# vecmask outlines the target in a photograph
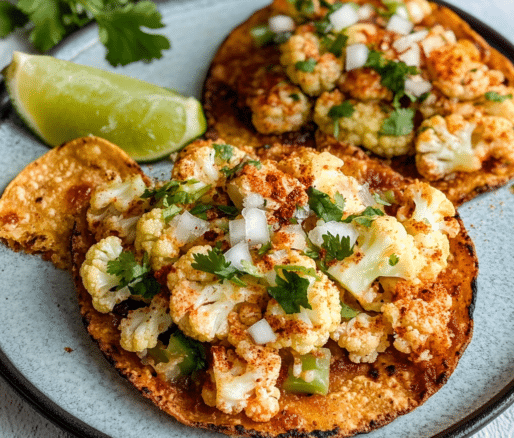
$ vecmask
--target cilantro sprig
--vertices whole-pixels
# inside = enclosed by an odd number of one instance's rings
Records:
[[[107,49],[106,58],[112,66],[123,65],[142,60],[148,62],[162,57],[162,52],[170,48],[170,42],[165,36],[148,32],[143,29],[156,29],[163,28],[162,17],[153,1],[118,0],[44,0],[20,0],[14,5],[4,0],[0,4],[0,37],[5,37],[16,28],[31,23],[31,29],[29,38],[37,50],[45,52],[51,49],[67,35],[93,21],[98,24],[99,38]]]
[[[380,216],[384,216],[384,212],[380,209],[369,206],[362,212],[358,214],[351,215],[346,218],[341,222],[348,223],[354,222],[368,228],[369,228],[375,219]]]
[[[195,203],[210,190],[211,185],[205,185],[199,181],[194,179],[192,179],[185,181],[181,181],[171,180],[162,186],[155,189],[146,189],[141,198],[146,199],[153,199],[155,207],[161,207],[166,209],[172,207],[172,212],[176,213],[176,204],[180,204],[183,205]],[[169,217],[169,213],[165,215]]]
[[[313,187],[309,187],[307,194],[309,198],[308,203],[311,210],[315,212],[315,214],[326,222],[335,221],[341,221],[342,216],[344,211],[345,201],[344,197],[337,192],[334,197],[335,202],[331,200],[329,195],[316,189]]]
[[[394,96],[393,105],[395,108],[399,108],[399,102],[402,97],[406,95],[405,88],[405,81],[408,75],[415,75],[419,73],[417,67],[408,65],[402,61],[396,62],[385,58],[381,52],[372,49],[369,53],[365,66],[371,68],[381,75],[381,84],[390,90],[391,90]]]
[[[313,309],[308,300],[307,292],[310,282],[294,272],[290,270],[283,269],[282,272],[283,278],[278,274],[276,278],[276,286],[270,287],[268,288],[268,292],[280,305],[287,314],[299,313],[302,307],[309,309]]]
[[[391,113],[387,119],[383,122],[381,127],[380,134],[385,135],[397,136],[401,136],[409,134],[414,130],[414,125],[413,118],[414,120],[415,111],[411,108],[397,108]]]
[[[338,123],[341,118],[350,117],[352,116],[355,110],[354,105],[348,101],[344,101],[343,103],[334,106],[329,110],[328,115],[333,121],[334,125],[334,130],[333,134],[336,139],[339,137],[340,128]]]
[[[239,286],[246,286],[246,283],[239,278],[246,273],[238,270],[231,262],[227,260],[218,247],[214,247],[205,254],[196,253],[193,255],[194,261],[191,266],[194,269],[213,274],[217,276],[221,280],[228,280]]]
[[[344,236],[334,235],[328,232],[322,236],[323,242],[322,247],[326,252],[325,258],[325,262],[330,262],[334,260],[342,261],[344,259],[352,255],[353,253],[353,248],[350,244],[350,236]]]
[[[239,172],[247,165],[251,165],[257,168],[257,169],[261,169],[262,165],[261,161],[255,160],[248,160],[240,163],[232,168],[230,168],[226,166],[221,169],[221,171],[225,176],[228,180],[229,179],[233,177]]]
[[[160,286],[152,273],[148,255],[146,252],[140,265],[137,261],[133,253],[129,251],[123,251],[116,260],[112,260],[107,263],[107,273],[117,276],[120,282],[116,289],[117,291],[127,286],[131,294],[140,296],[149,300],[160,291]]]

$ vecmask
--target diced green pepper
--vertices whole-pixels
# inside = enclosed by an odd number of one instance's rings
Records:
[[[177,331],[171,335],[167,348],[161,344],[151,349],[148,349],[148,355],[154,359],[158,363],[168,363],[176,360],[180,376],[188,375],[198,370],[205,368],[206,362],[205,350],[203,345],[199,342],[186,336],[181,331]]]
[[[300,378],[293,375],[293,366],[289,366],[288,376],[284,383],[283,390],[294,393],[315,394],[326,395],[328,392],[329,384],[330,359],[331,355],[330,350],[326,348],[321,348],[314,353],[311,353],[301,356],[302,370]]]
[[[270,30],[269,26],[264,24],[265,25],[260,25],[253,27],[250,31],[250,33],[257,47],[261,47],[272,42],[274,38],[275,34]]]

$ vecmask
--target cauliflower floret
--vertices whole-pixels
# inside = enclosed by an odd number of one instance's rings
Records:
[[[359,363],[363,362],[372,363],[377,359],[378,354],[385,351],[390,344],[388,340],[388,335],[392,333],[390,325],[385,323],[382,315],[372,317],[364,313],[360,313],[349,321],[341,324],[330,336],[341,348],[345,348],[349,353],[349,358],[352,362]]]
[[[415,243],[413,236],[409,235],[401,223],[391,216],[380,216],[375,219],[369,228],[361,227],[361,233],[358,239],[353,255],[335,264],[328,269],[328,273],[342,285],[360,302],[365,306],[366,302],[366,293],[375,279],[379,277],[398,277],[410,280],[414,280],[421,270],[425,261]]]
[[[484,64],[480,62],[480,54],[477,48],[471,41],[465,40],[459,40],[457,43],[445,46],[432,50],[427,59],[427,66],[433,85],[441,90],[446,96],[456,98],[460,100],[472,100],[481,97],[492,86],[500,85],[504,80],[504,76],[502,72],[498,70],[491,70]]]
[[[260,88],[258,93],[247,100],[247,104],[252,112],[252,122],[255,128],[260,132],[264,134],[279,134],[287,132],[299,130],[302,126],[308,122],[311,116],[311,104],[307,97],[303,94],[299,88],[287,82],[282,81],[268,88]]]
[[[238,176],[228,183],[227,187],[227,191],[232,201],[239,209],[243,209],[243,200],[249,196],[255,194],[261,195],[264,199],[266,213],[268,224],[273,224],[277,222],[286,223],[294,216],[297,206],[303,206],[307,204],[308,198],[303,185],[295,178],[277,169],[275,161],[266,160],[261,163],[259,168],[253,165],[246,165],[241,171]]]
[[[338,84],[338,88],[343,92],[349,94],[351,98],[362,101],[375,100],[375,99],[392,101],[393,96],[392,92],[386,87],[381,84],[382,79],[379,73],[370,68],[360,68],[358,69],[354,69],[342,75]]]
[[[122,242],[118,237],[113,236],[109,236],[90,247],[86,254],[86,258],[80,269],[80,274],[85,288],[92,297],[92,303],[95,309],[102,313],[107,313],[113,310],[115,305],[127,299],[131,294],[127,286],[119,290],[115,290],[119,284],[119,280],[117,276],[107,273],[107,265],[109,261],[116,260],[123,251]]]
[[[191,264],[194,260],[194,254],[206,254],[210,247],[206,246],[193,248],[175,264],[167,279],[167,283],[171,292],[170,309],[173,320],[186,335],[203,342],[208,342],[218,339],[225,339],[229,332],[228,316],[238,303],[249,303],[264,306],[267,295],[265,286],[251,282],[251,278],[244,277],[248,285],[243,287],[226,280],[222,282],[216,281],[202,281],[201,273],[192,268]]]
[[[476,127],[475,123],[467,122],[461,115],[455,114],[444,118],[438,115],[432,117],[422,123],[419,134],[415,141],[416,153],[416,166],[420,174],[427,179],[433,181],[457,171],[471,172],[481,168],[481,161],[475,154],[472,143],[472,134]]]
[[[183,181],[192,179],[200,181],[206,184],[215,184],[223,174],[219,171],[224,167],[233,168],[241,162],[246,157],[246,153],[239,149],[230,145],[226,145],[223,140],[219,139],[215,142],[209,141],[201,141],[195,142],[189,145],[180,153],[179,158],[173,167],[172,176],[174,179]],[[216,147],[223,153],[217,152]]]
[[[179,256],[181,247],[194,241],[204,234],[210,227],[209,222],[196,217],[186,211],[173,217],[168,224],[164,218],[162,209],[156,208],[142,216],[137,225],[135,245],[137,251],[146,251],[150,256],[151,268],[156,271],[165,266],[172,263]]]
[[[355,178],[344,175],[344,162],[339,158],[327,152],[320,153],[308,148],[299,148],[283,160],[277,163],[277,167],[283,171],[295,177],[307,187],[311,186],[320,191],[327,194],[333,199],[336,193],[340,193],[345,199],[345,213],[350,214],[358,213],[366,209],[359,194],[362,187]]]
[[[332,136],[339,131],[337,139],[342,142],[364,147],[377,154],[388,158],[409,153],[412,148],[412,141],[414,137],[414,132],[404,135],[395,136],[381,134],[382,126],[389,116],[382,108],[379,102],[374,101],[353,103],[353,112],[350,116],[334,119],[328,115],[333,106],[343,104],[344,97],[338,89],[330,93],[323,93],[316,102],[314,114],[314,120],[322,131]],[[338,123],[338,129],[334,130],[334,123]]]
[[[130,243],[134,242],[135,236],[136,224],[145,209],[148,205],[148,201],[140,198],[146,189],[146,185],[141,175],[135,175],[123,182],[119,176],[113,181],[99,186],[95,188],[91,196],[90,205],[87,212],[87,219],[89,228],[94,234],[97,241],[110,235],[115,235],[123,239],[124,243]]]
[[[235,351],[221,346],[213,346],[211,350],[213,357],[213,366],[210,374],[212,379],[207,381],[202,390],[202,396],[206,404],[216,407],[224,413],[234,415],[244,410],[245,414],[252,420],[260,422],[268,421],[278,413],[280,393],[279,389],[275,386],[279,375],[281,364],[281,359],[277,352],[269,348],[253,345],[248,342],[243,341],[238,346]]]
[[[121,334],[121,338],[120,343],[123,349],[133,352],[141,352],[149,348],[156,347],[159,334],[167,330],[172,325],[172,320],[169,314],[169,300],[162,295],[156,295],[152,300],[149,306],[131,311],[129,311],[128,316],[122,320],[119,327]]]
[[[386,31],[374,24],[370,23],[360,23],[352,25],[346,28],[344,32],[348,37],[346,44],[348,45],[359,44],[371,45],[379,43],[382,38],[383,38]]]
[[[342,59],[329,52],[321,54],[320,39],[313,33],[305,30],[305,27],[300,27],[295,34],[285,43],[280,46],[281,53],[280,62],[286,68],[286,72],[292,82],[298,84],[306,94],[313,95],[320,95],[323,91],[332,90],[336,85],[337,81],[341,75],[343,68],[343,64]]]
[[[447,349],[451,344],[451,333],[448,328],[451,314],[450,310],[452,303],[451,295],[447,295],[444,299],[427,302],[421,299],[401,299],[392,303],[385,304],[382,309],[384,318],[393,326],[395,340],[393,344],[396,349],[407,354],[413,353],[413,360],[418,361],[428,360],[432,358],[431,349]]]
[[[473,133],[474,147],[475,154],[482,163],[491,157],[495,159],[509,162],[514,161],[514,127],[513,122],[502,117],[485,116],[478,119],[476,128]]]
[[[287,314],[279,303],[274,298],[269,301],[264,316],[277,336],[277,340],[267,345],[277,349],[290,347],[300,354],[306,354],[313,350],[324,345],[329,337],[329,333],[335,330],[341,320],[339,291],[326,275],[316,270],[319,280],[299,272],[298,275],[309,280],[310,284],[307,290],[307,298],[312,309],[302,308],[299,313]],[[280,265],[285,264],[297,266],[315,270],[316,266],[313,260],[308,257],[300,255],[297,251],[291,251],[285,250],[285,257],[278,258],[265,257],[264,265],[276,264]]]

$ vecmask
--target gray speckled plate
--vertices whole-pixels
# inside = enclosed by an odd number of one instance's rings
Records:
[[[0,373],[47,417],[78,436],[92,438],[109,436],[113,438],[193,436],[209,436],[214,434],[184,427],[158,410],[123,380],[101,355],[82,326],[74,288],[69,274],[57,270],[37,257],[14,253],[0,245]],[[511,304],[514,251],[514,195],[508,186],[495,192],[481,196],[460,208],[460,213],[475,243],[480,262],[479,291],[475,312],[475,335],[459,365],[447,384],[417,410],[366,436],[370,438],[445,437],[464,437],[476,430],[513,401],[514,351],[514,308]],[[159,4],[173,48],[160,60],[149,64],[137,63],[116,71],[199,97],[206,70],[217,47],[230,30],[257,9],[265,5],[268,0],[176,0]],[[48,150],[23,125],[11,110],[0,123],[0,189],[4,187],[24,166]],[[56,57],[111,70],[104,58],[104,49],[98,41],[95,27],[90,27],[68,39],[54,53]],[[492,42],[514,56],[514,48],[500,36],[476,21],[477,29]],[[169,173],[169,163],[163,162],[146,168],[154,175]]]

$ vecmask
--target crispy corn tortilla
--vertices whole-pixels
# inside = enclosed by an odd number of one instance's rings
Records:
[[[261,423],[250,420],[244,413],[229,415],[206,405],[201,397],[201,389],[207,373],[201,372],[194,379],[186,378],[173,383],[166,383],[158,378],[152,367],[143,365],[137,355],[124,350],[120,345],[119,321],[127,315],[131,303],[121,303],[110,314],[101,314],[93,308],[90,296],[83,286],[79,271],[88,249],[94,242],[83,221],[78,222],[72,236],[73,275],[78,291],[82,317],[89,332],[109,361],[125,377],[146,397],[153,401],[158,407],[184,424],[228,434],[259,437],[294,436],[347,436],[376,429],[419,406],[447,382],[471,338],[473,325],[472,315],[476,285],[477,261],[473,245],[460,220],[461,231],[457,237],[450,239],[451,257],[448,266],[433,283],[419,285],[414,293],[426,300],[436,299],[438,290],[450,291],[453,299],[450,327],[455,334],[450,349],[436,352],[432,360],[416,363],[408,360],[407,356],[390,347],[372,364],[351,362],[341,348],[331,341],[326,345],[333,351],[330,375],[330,393],[326,396],[297,395],[281,391],[279,413],[269,422]],[[394,190],[398,200],[409,182],[387,167],[373,161],[363,162],[357,158],[347,157],[347,172],[362,183],[368,182],[373,189]],[[289,151],[289,146],[277,145],[266,150],[263,156],[278,159]],[[284,362],[277,386],[280,387],[287,374],[287,363]]]
[[[413,156],[403,156],[387,160],[363,150],[359,147],[337,142],[338,148],[334,144],[334,139],[320,132],[316,133],[316,126],[312,123],[303,126],[300,131],[277,135],[266,135],[257,132],[252,124],[250,111],[246,106],[241,91],[248,87],[253,73],[260,67],[279,64],[279,52],[276,46],[256,47],[250,35],[250,30],[257,25],[265,23],[274,12],[274,7],[281,2],[277,0],[274,4],[256,12],[246,21],[233,30],[220,47],[213,60],[204,85],[203,101],[208,123],[207,136],[214,139],[220,137],[235,145],[251,145],[256,147],[270,145],[276,142],[295,145],[316,147],[323,151],[329,143],[332,153],[344,159],[346,155],[357,156],[363,160],[369,159],[383,162],[404,176],[424,180],[417,170]],[[493,159],[488,159],[480,170],[469,172],[457,172],[450,178],[427,182],[442,191],[455,205],[459,205],[482,193],[493,190],[505,184],[514,177],[514,164]],[[477,47],[481,54],[481,61],[492,69],[500,70],[504,73],[507,85],[514,86],[514,67],[510,60],[493,48],[458,15],[446,7],[432,3],[432,14],[422,22],[428,26],[440,24],[454,31],[457,38],[470,39]]]
[[[0,238],[14,250],[23,250],[32,254],[42,254],[43,258],[52,261],[56,267],[68,270],[71,266],[69,242],[74,222],[85,215],[92,189],[101,183],[110,181],[118,176],[122,178],[135,174],[142,174],[140,167],[122,150],[106,140],[96,137],[87,137],[74,140],[51,150],[27,166],[6,188],[0,200]]]

